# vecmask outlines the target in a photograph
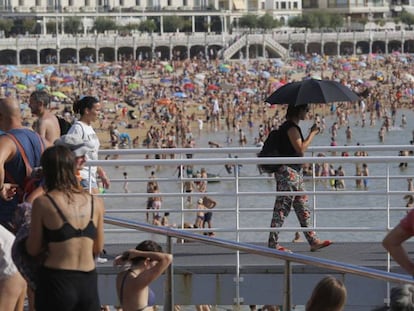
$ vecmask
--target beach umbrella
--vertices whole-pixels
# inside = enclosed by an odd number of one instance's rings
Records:
[[[56,97],[60,99],[66,99],[67,97],[65,94],[59,91],[55,91],[51,93],[51,95]]]
[[[199,80],[204,80],[205,78],[205,74],[201,73],[197,74],[196,73],[195,78]]]
[[[220,87],[222,90],[227,90],[225,91],[231,90],[235,88],[235,85],[234,85],[230,83],[222,83],[221,82]]]
[[[36,90],[41,91],[39,90],[43,90],[47,88],[43,83],[39,83],[35,85],[36,89]]]
[[[73,83],[77,80],[73,77],[71,76],[67,76],[63,77],[63,78],[62,82],[67,84],[72,83]]]
[[[164,67],[164,69],[168,72],[173,72],[174,69],[173,68],[170,64],[166,64]]]
[[[261,74],[262,77],[266,79],[269,79],[271,75],[270,74],[268,71],[262,71]]]
[[[276,59],[273,64],[276,68],[280,68],[284,66],[284,62],[280,59]]]
[[[411,82],[414,82],[414,76],[408,73],[407,72],[404,76],[405,79]]]
[[[158,104],[163,105],[167,105],[171,104],[171,100],[168,98],[160,98],[162,99],[158,99],[157,102]]]
[[[348,102],[354,102],[359,100],[359,96],[346,86],[331,80],[324,80],[308,79],[301,81],[288,83],[278,89],[269,96],[269,97],[264,101],[271,104],[287,104],[297,106],[315,103]]]
[[[185,83],[183,86],[184,89],[193,90],[195,87],[196,86],[192,83]]]
[[[23,84],[16,84],[16,89],[21,90],[26,90],[27,88],[27,86]]]
[[[241,92],[245,93],[249,95],[254,95],[256,92],[253,90],[249,88],[244,88],[240,90],[242,91]]]
[[[15,85],[9,82],[3,82],[0,86],[4,88],[15,88]]]
[[[207,90],[210,91],[216,91],[220,89],[219,86],[218,86],[214,84],[211,84],[207,86]]]
[[[186,94],[183,92],[176,92],[172,95],[175,97],[180,98],[187,98],[187,94]]]
[[[96,71],[92,73],[92,76],[96,78],[97,78],[101,77],[104,73],[101,71]]]
[[[132,93],[138,96],[144,96],[144,91],[140,90],[132,90]]]
[[[161,78],[160,80],[160,84],[161,83],[167,84],[172,82],[172,80],[168,78]]]
[[[61,82],[62,80],[62,78],[58,76],[52,76],[51,78],[50,76],[50,81],[53,82]]]
[[[59,88],[60,93],[61,92],[66,93],[72,92],[72,88],[69,86],[63,86]]]
[[[133,90],[139,88],[139,84],[137,83],[130,83],[129,85],[128,83],[128,88],[129,90]]]
[[[230,71],[231,66],[227,64],[220,64],[218,68],[221,73],[226,73]]]
[[[181,82],[182,84],[191,83],[192,81],[190,78],[186,77],[184,77]]]

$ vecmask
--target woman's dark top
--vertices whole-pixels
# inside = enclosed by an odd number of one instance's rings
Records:
[[[64,223],[61,228],[53,230],[43,227],[46,242],[63,242],[72,238],[87,237],[93,240],[97,237],[97,229],[93,222],[94,204],[93,196],[91,196],[91,214],[90,221],[84,229],[79,229],[75,228],[69,223],[61,210],[58,206],[54,199],[48,194],[46,196],[51,202],[54,207],[57,211]]]
[[[286,120],[279,128],[281,134],[278,149],[280,156],[293,157],[298,157],[300,156],[296,151],[293,146],[289,138],[288,134],[288,130],[293,127],[297,128],[300,134],[302,140],[303,142],[304,138],[300,127],[293,122],[289,120]],[[287,166],[289,166],[299,171],[303,165],[299,164],[290,164]]]
[[[278,148],[279,153],[284,156],[299,156],[293,146],[288,136],[288,130],[292,127],[296,127],[298,130],[301,136],[302,141],[304,140],[302,132],[300,127],[293,122],[289,120],[286,120],[281,126],[280,124],[279,130],[281,130],[280,142],[280,146]]]

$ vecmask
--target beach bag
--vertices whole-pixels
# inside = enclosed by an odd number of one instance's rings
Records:
[[[282,156],[279,151],[278,147],[280,143],[281,135],[281,130],[280,128],[271,131],[264,142],[263,147],[257,155],[259,157],[277,157]],[[273,173],[277,171],[281,166],[277,164],[258,164],[259,172],[264,173]]]
[[[69,130],[72,125],[70,122],[69,122],[64,118],[60,116],[56,116],[57,120],[58,119],[60,130],[60,135],[62,136],[67,134]]]

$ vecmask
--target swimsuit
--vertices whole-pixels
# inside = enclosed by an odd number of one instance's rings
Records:
[[[155,294],[151,288],[149,288],[148,291],[148,296],[147,305],[143,307],[137,309],[136,311],[143,311],[145,308],[156,305],[155,304]],[[122,279],[119,296],[121,305],[122,305],[123,301],[123,292],[125,284],[126,278],[129,272],[130,273],[135,274],[134,270],[128,269],[126,273],[124,275]]]
[[[94,204],[93,196],[91,196],[91,213],[90,220],[85,228],[81,229],[74,228],[67,220],[55,201],[48,193],[46,196],[51,202],[54,207],[60,216],[64,223],[59,229],[50,229],[43,227],[45,239],[48,242],[63,242],[72,238],[85,237],[95,240],[97,233],[97,229],[93,222]]]
[[[48,311],[56,311],[54,310],[67,311],[79,310],[86,311],[94,311],[99,310],[100,305],[99,300],[97,282],[97,274],[96,269],[89,271],[82,271],[53,268],[42,266],[37,275],[37,285],[35,293],[35,306],[37,310]],[[43,226],[45,239],[48,243],[53,242],[63,242],[73,238],[86,237],[94,240],[97,235],[97,229],[93,222],[94,201],[91,195],[91,213],[90,220],[85,228],[81,229],[74,228],[67,220],[63,213],[53,198],[48,194],[45,195],[49,199],[64,223],[59,229],[52,230]]]

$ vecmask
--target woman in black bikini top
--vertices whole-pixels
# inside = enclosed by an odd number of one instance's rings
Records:
[[[118,273],[116,281],[116,287],[120,303],[122,307],[123,311],[145,311],[155,304],[155,294],[149,287],[152,281],[156,280],[168,267],[171,263],[173,258],[171,254],[163,253],[160,245],[153,241],[147,240],[137,245],[136,249],[131,249],[116,257],[113,265],[125,266],[129,268]]]

